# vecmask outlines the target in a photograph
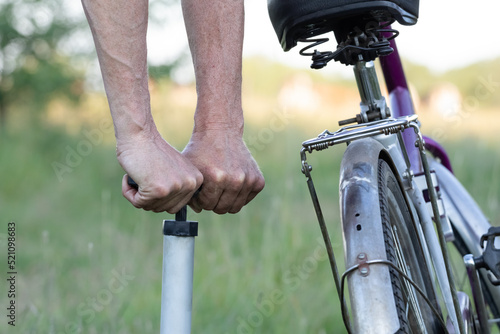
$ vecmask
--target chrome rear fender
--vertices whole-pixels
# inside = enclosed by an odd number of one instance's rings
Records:
[[[340,204],[346,262],[346,269],[359,264],[363,256],[365,261],[382,260],[387,260],[384,237],[382,229],[378,188],[378,162],[379,158],[385,150],[384,146],[374,139],[369,138],[355,141],[349,145],[342,160],[340,180]],[[352,318],[353,333],[395,333],[400,326],[394,299],[389,270],[386,264],[373,264],[368,267],[368,273],[363,273],[359,270],[352,272],[347,278],[351,304],[351,308],[356,310]]]

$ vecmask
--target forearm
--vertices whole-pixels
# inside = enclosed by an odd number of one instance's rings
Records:
[[[182,4],[185,22],[195,71],[198,100],[195,116],[195,131],[230,129],[243,133],[243,114],[241,105],[242,63],[242,53],[244,26],[244,0],[183,0]]]
[[[81,0],[93,35],[108,100],[115,128],[115,132],[118,142],[130,139],[137,135],[154,132],[156,130],[150,111],[150,101],[148,85],[146,35],[148,18],[148,0],[137,1],[119,0]]]

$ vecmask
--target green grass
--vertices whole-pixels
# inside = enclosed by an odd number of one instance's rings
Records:
[[[93,147],[92,151],[59,182],[51,164],[55,161],[64,162],[68,146],[76,148],[83,137],[70,137],[55,129],[49,128],[4,133],[0,138],[0,160],[2,175],[0,193],[1,233],[6,233],[6,225],[10,220],[17,223],[17,321],[15,330],[7,327],[3,310],[0,325],[0,333],[157,333],[159,328],[162,247],[161,220],[172,218],[167,214],[155,214],[135,209],[121,196],[120,183],[123,172],[116,161],[113,145],[101,144]],[[220,216],[211,213],[189,214],[190,219],[199,221],[199,235],[196,240],[193,318],[193,333],[344,333],[333,280],[319,239],[320,235],[303,176],[300,172],[299,150],[301,141],[317,134],[304,132],[290,126],[255,154],[266,177],[266,189],[239,214]],[[495,145],[465,142],[448,144],[456,170],[490,218],[498,224],[500,220],[500,151]],[[338,168],[342,152],[338,149],[310,155],[313,172],[338,257],[343,258],[339,223],[338,192]],[[7,301],[2,284],[0,302],[4,311]],[[259,129],[248,128],[248,134],[256,133]],[[122,282],[117,284],[116,276],[122,276]],[[2,241],[2,255],[6,246]]]

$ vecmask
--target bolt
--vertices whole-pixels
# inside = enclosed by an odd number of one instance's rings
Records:
[[[369,272],[369,271],[368,267],[362,267],[361,269],[360,267],[360,272],[361,276],[368,276]]]
[[[408,170],[403,173],[403,178],[406,179],[412,179],[414,175],[413,171],[412,170]]]
[[[361,253],[358,255],[358,259],[361,260],[365,260],[366,258],[366,254],[365,253]]]

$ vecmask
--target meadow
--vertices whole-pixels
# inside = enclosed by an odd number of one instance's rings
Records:
[[[159,333],[162,245],[161,221],[172,218],[169,214],[157,214],[135,209],[121,195],[120,183],[123,172],[116,160],[111,124],[104,99],[101,95],[84,101],[78,108],[89,111],[77,113],[63,103],[55,103],[44,117],[30,119],[27,115],[14,116],[10,127],[3,129],[0,138],[0,159],[2,179],[0,185],[1,251],[6,254],[7,223],[16,222],[16,327],[8,326],[4,313],[8,302],[2,280],[0,333],[124,333]],[[300,171],[299,149],[302,141],[315,136],[325,128],[336,129],[335,123],[304,112],[289,110],[267,96],[257,95],[259,89],[271,95],[276,93],[250,83],[245,101],[248,119],[245,137],[266,178],[265,190],[237,215],[222,215],[188,212],[188,219],[199,221],[199,235],[196,239],[193,314],[193,333],[221,334],[238,333],[344,333],[335,289],[304,178]],[[455,171],[495,225],[500,225],[500,151],[496,138],[487,134],[492,129],[463,133],[466,121],[453,125],[434,122],[427,131],[449,129],[441,138],[449,151]],[[158,84],[153,87],[155,116],[168,140],[181,150],[188,138],[194,100],[192,88]],[[314,176],[337,256],[342,260],[342,253],[338,201],[338,169],[343,150],[339,148],[311,155]],[[178,96],[178,105],[169,105],[170,94]],[[8,270],[2,264],[2,279]]]

